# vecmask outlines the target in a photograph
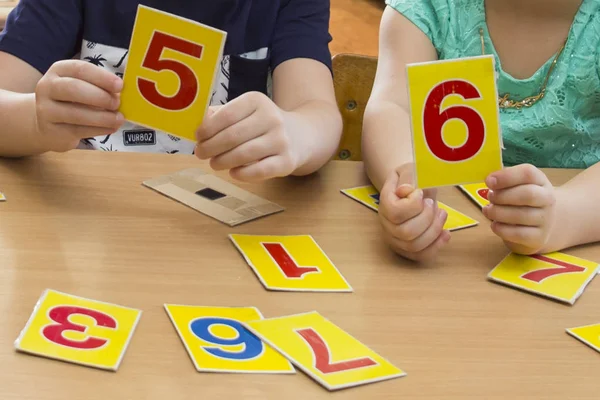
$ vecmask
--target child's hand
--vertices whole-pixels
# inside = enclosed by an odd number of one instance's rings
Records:
[[[115,132],[124,122],[124,116],[117,111],[120,105],[120,99],[119,95],[123,84],[121,79],[108,71],[84,61],[72,60],[56,62],[39,81],[36,88],[36,123],[37,129],[49,150],[62,152],[74,149],[81,139],[111,134]]]
[[[492,229],[506,244],[513,252],[529,255],[544,252],[549,243],[556,216],[556,193],[554,188],[543,172],[531,165],[525,164],[508,168],[492,174],[487,178],[486,183],[490,190],[488,196],[491,204],[483,209],[484,215],[492,221]]]
[[[292,143],[286,132],[284,121],[284,112],[266,96],[260,93],[246,93],[223,106],[211,107],[202,125],[197,132],[198,142],[195,153],[199,159],[210,159],[210,165],[215,170],[230,170],[230,174],[233,178],[243,181],[258,181],[276,177],[282,177],[293,173],[297,167],[298,161],[291,151]]]
[[[384,230],[384,237],[386,241],[395,252],[409,259],[416,261],[427,261],[435,258],[438,252],[450,239],[450,233],[442,229],[447,219],[447,212],[437,207],[436,191],[428,191],[416,190],[410,185],[400,183],[400,176],[403,172],[399,169],[390,176],[383,186],[380,196],[379,216]]]

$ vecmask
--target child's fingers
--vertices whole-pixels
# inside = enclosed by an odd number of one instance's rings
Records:
[[[447,231],[442,231],[436,240],[428,247],[415,255],[415,260],[421,262],[426,262],[431,260],[435,258],[443,246],[451,239],[451,234]]]
[[[51,67],[50,71],[60,77],[67,78],[73,78],[87,82],[110,93],[117,93],[121,92],[123,85],[123,81],[114,74],[105,69],[96,66],[88,62],[76,60],[66,60],[57,62]]]
[[[446,221],[448,216],[446,211],[442,209],[438,209],[435,218],[432,223],[424,233],[420,236],[411,242],[407,243],[405,250],[414,253],[418,253],[424,250],[434,243],[443,231],[443,227]]]
[[[123,115],[117,112],[100,110],[96,110],[82,105],[53,102],[46,109],[41,111],[46,121],[58,124],[67,124],[72,125],[111,129],[115,132],[125,121]]]
[[[259,104],[249,101],[249,96],[241,96],[222,106],[215,110],[215,112],[206,116],[202,125],[198,131],[197,136],[199,141],[206,141],[222,131],[246,119],[252,115],[257,111]],[[243,135],[244,131],[235,131],[233,135]]]
[[[408,241],[412,241],[423,235],[432,224],[437,214],[437,210],[435,202],[431,199],[426,199],[424,208],[422,212],[413,218],[399,225],[395,225],[391,224],[390,233],[399,240]]]
[[[484,214],[490,220],[506,224],[528,226],[542,226],[545,222],[545,216],[546,214],[542,208],[532,207],[505,206],[493,205],[488,205],[482,209]]]
[[[415,190],[409,194],[407,198],[398,198],[395,193],[389,194],[382,199],[379,211],[382,217],[386,219],[394,225],[399,225],[417,216],[422,212],[424,207],[423,194],[422,190]]]
[[[238,122],[206,140],[200,142],[198,146],[198,151],[196,155],[201,159],[208,159],[225,153],[250,140],[257,138],[267,132],[268,127],[253,118],[247,118]]]
[[[491,174],[486,180],[486,185],[493,190],[500,190],[520,185],[527,184],[542,186],[547,185],[548,179],[543,172],[534,166],[529,164],[523,164],[513,167],[509,167]]]
[[[116,96],[90,83],[72,78],[66,77],[56,79],[51,85],[49,94],[51,99],[62,102],[77,103],[94,107],[101,109],[116,111],[119,107],[120,103],[120,99]]]
[[[537,185],[529,184],[515,187],[503,190],[493,191],[489,192],[488,197],[491,203],[498,205],[524,206],[535,207],[544,207],[552,204],[554,200],[551,192],[546,188]]]
[[[230,172],[231,177],[237,180],[247,182],[258,182],[274,178],[286,176],[293,172],[293,167],[288,159],[282,156],[270,156],[258,162],[244,166],[231,169]]]
[[[268,134],[263,136],[253,139],[211,159],[210,164],[211,168],[217,171],[230,169],[243,166],[277,154],[277,150]],[[203,147],[201,143],[198,147],[199,148]]]
[[[533,227],[513,225],[506,224],[497,222],[493,222],[491,226],[493,232],[505,241],[535,247],[535,244],[540,243],[542,238],[542,231],[537,227]]]

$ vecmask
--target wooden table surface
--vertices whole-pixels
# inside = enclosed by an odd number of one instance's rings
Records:
[[[75,151],[21,160],[0,160],[0,188],[9,200],[0,204],[0,311],[4,317],[0,326],[0,400],[126,399],[192,399],[225,398],[268,399],[373,398],[382,399],[597,399],[600,388],[600,355],[567,335],[564,329],[600,322],[600,279],[595,279],[573,308],[489,282],[485,276],[508,252],[493,234],[477,208],[456,189],[443,189],[440,200],[482,221],[478,227],[457,232],[437,263],[419,267],[393,256],[382,242],[376,213],[342,195],[338,190],[366,183],[361,163],[333,162],[316,176],[240,186],[287,207],[287,211],[233,229],[141,186],[141,180],[203,164],[193,157]],[[300,372],[291,376],[207,374],[197,373],[163,309],[163,303],[224,306],[257,306],[267,318],[316,310],[407,372],[407,377],[330,393]],[[45,288],[142,309],[144,313],[118,373],[106,372],[14,352],[13,345]],[[312,234],[355,289],[352,294],[267,293],[227,238],[228,233],[273,234]],[[573,254],[600,262],[600,245],[568,251]],[[560,184],[576,173],[571,171],[548,171],[555,184]]]

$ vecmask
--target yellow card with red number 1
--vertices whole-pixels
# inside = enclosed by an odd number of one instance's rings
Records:
[[[492,281],[556,300],[573,305],[582,294],[587,286],[600,270],[600,264],[562,253],[555,252],[551,254],[526,256],[511,253],[491,271],[488,277]]]
[[[127,120],[136,124],[163,131],[182,138],[195,141],[195,132],[202,122],[210,102],[213,87],[219,68],[226,36],[224,32],[181,17],[140,5],[136,17],[124,79],[124,86],[121,96],[121,112]]]
[[[579,327],[567,329],[567,333],[576,339],[580,341],[600,353],[600,324],[592,325]]]
[[[499,125],[499,114],[495,67],[493,56],[481,56],[461,59],[412,64],[407,66],[407,73],[415,168],[415,185],[420,188],[428,188],[482,182],[491,173],[502,169],[502,140]]]
[[[376,211],[379,209],[379,193],[373,186],[370,185],[364,186],[341,190],[343,194]],[[438,201],[438,207],[443,209],[449,214],[444,228],[449,231],[454,231],[471,227],[479,225],[479,222]]]
[[[277,350],[299,368],[329,390],[336,390],[390,379],[405,376],[405,372],[398,368],[334,324],[316,312],[249,322],[245,325],[261,339]]]
[[[252,269],[266,289],[278,291],[348,292],[352,292],[352,288],[328,257],[310,235],[286,236],[264,236],[232,234],[230,239]]]
[[[43,293],[23,331],[15,343],[15,348],[19,351],[48,358],[96,368],[115,371],[118,369],[141,316],[141,311],[116,305],[78,297],[51,290],[47,290]]]
[[[165,309],[190,356],[198,372],[264,373],[277,374],[294,374],[295,370],[290,362],[273,349],[264,343],[244,327],[242,323],[263,319],[262,314],[255,307],[241,307],[237,308],[219,307],[189,306],[166,304]]]

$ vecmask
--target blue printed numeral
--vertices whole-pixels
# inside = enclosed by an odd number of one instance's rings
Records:
[[[376,194],[371,194],[370,196],[375,202],[375,204],[379,205],[380,201],[380,194],[378,193]]]
[[[202,347],[205,351],[214,356],[221,358],[240,361],[253,359],[259,356],[263,353],[264,347],[263,343],[253,334],[246,329],[239,321],[224,318],[208,317],[194,320],[190,325],[191,332],[200,339],[206,342],[212,343],[222,347]],[[215,325],[222,325],[230,327],[237,331],[238,337],[231,339],[225,339],[214,336],[210,331],[210,328]],[[244,345],[242,351],[229,351],[222,348],[235,346],[239,346]]]

